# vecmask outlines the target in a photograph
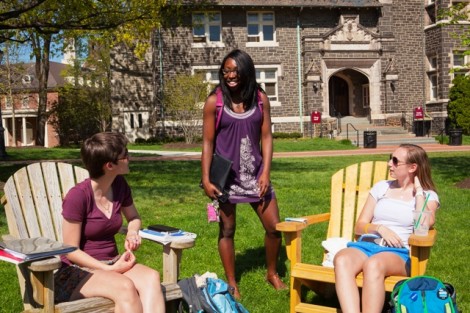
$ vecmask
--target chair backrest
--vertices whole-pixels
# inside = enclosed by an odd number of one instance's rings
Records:
[[[383,161],[369,161],[351,165],[340,170],[333,175],[331,179],[331,204],[330,202],[331,213],[327,234],[327,238],[336,237],[342,237],[350,240],[354,239],[354,225],[364,205],[369,193],[370,188],[377,182],[381,180],[389,179],[389,174],[387,162]]]
[[[11,176],[4,185],[5,200],[5,211],[10,235],[19,238],[28,238],[42,236],[56,240],[62,241],[62,225],[61,221],[62,201],[67,192],[76,184],[89,177],[88,171],[83,168],[66,163],[56,162],[42,162],[29,165],[20,169]]]

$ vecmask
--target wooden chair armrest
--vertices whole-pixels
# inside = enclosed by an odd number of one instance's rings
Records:
[[[410,246],[423,247],[432,247],[434,244],[436,240],[437,235],[437,231],[434,229],[430,229],[427,236],[418,236],[414,234],[412,234],[409,238],[408,242]]]
[[[305,216],[301,217],[307,220],[307,223],[286,221],[276,224],[276,230],[283,232],[294,232],[301,231],[307,227],[307,226],[318,223],[328,221],[330,218],[330,213],[322,213],[324,214],[319,214],[307,216]]]
[[[44,259],[28,262],[26,264],[27,267],[30,271],[35,272],[42,272],[53,271],[60,268],[62,263],[59,257],[53,257],[45,259]]]

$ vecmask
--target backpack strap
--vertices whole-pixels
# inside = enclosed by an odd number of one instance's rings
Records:
[[[223,101],[221,88],[220,87],[216,89],[216,97],[217,95],[216,104],[216,122],[215,129],[217,130],[220,124],[221,117],[223,112],[223,108],[224,104]],[[260,110],[261,113],[263,113],[263,102],[261,98],[261,92],[258,88],[258,106]]]
[[[216,91],[216,97],[217,95],[216,104],[216,122],[215,129],[217,130],[220,123],[221,118],[223,110],[224,102],[223,104],[222,92],[220,88],[217,88]]]

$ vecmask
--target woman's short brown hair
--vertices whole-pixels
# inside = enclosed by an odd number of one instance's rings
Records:
[[[98,133],[85,140],[81,149],[81,155],[82,161],[85,167],[89,172],[91,178],[97,178],[104,175],[103,166],[108,162],[118,163],[117,162],[119,158],[126,150],[126,146],[128,142],[127,138],[122,133],[108,132],[101,132],[103,133]]]

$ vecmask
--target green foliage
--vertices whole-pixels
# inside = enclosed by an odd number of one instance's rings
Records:
[[[466,135],[470,134],[470,77],[466,76],[458,75],[453,81],[453,86],[450,91],[449,95],[450,99],[447,110],[448,110],[448,115],[450,122],[451,128],[461,128]]]
[[[60,93],[59,101],[53,104],[51,111],[51,123],[58,134],[61,146],[68,146],[71,142],[78,143],[96,133],[102,131],[106,130],[106,126],[110,125],[111,113],[110,104],[102,100],[106,98],[106,91],[99,88],[92,88],[85,86],[77,86],[67,85],[60,89]]]
[[[204,81],[204,77],[201,75],[179,74],[173,79],[167,82],[165,86],[163,99],[162,100],[167,116],[175,121],[182,130],[187,143],[193,143],[198,135],[199,137],[202,124],[202,109],[209,90],[209,84]]]

